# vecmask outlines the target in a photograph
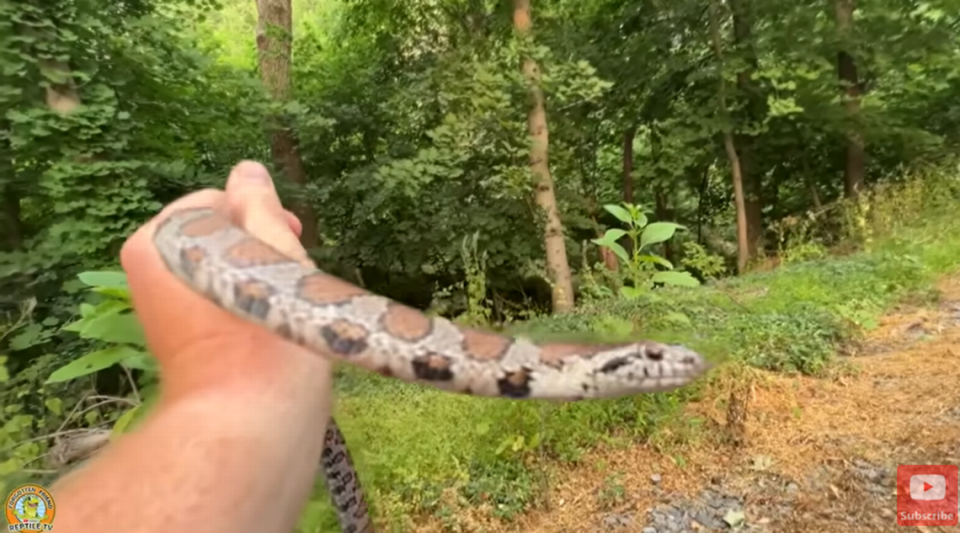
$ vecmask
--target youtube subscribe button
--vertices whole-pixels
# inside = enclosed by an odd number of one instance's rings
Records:
[[[897,524],[901,526],[945,526],[958,525],[958,509],[960,501],[959,495],[958,465],[900,465],[897,469]]]

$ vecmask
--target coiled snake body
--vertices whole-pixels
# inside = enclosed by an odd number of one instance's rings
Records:
[[[180,209],[160,223],[153,239],[167,267],[187,286],[222,308],[326,357],[343,361],[399,380],[424,384],[448,391],[481,396],[572,401],[670,390],[691,383],[709,366],[702,356],[682,346],[646,341],[612,345],[560,343],[538,344],[521,337],[515,338],[456,325],[443,318],[426,316],[419,311],[371,293],[317,269],[306,267],[235,225],[211,208]],[[321,467],[344,532],[365,533],[374,531],[365,500],[342,435],[332,418],[327,430]]]

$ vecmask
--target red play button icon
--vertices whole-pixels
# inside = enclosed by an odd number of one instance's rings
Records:
[[[923,484],[923,492],[925,492],[935,487],[925,482]]]

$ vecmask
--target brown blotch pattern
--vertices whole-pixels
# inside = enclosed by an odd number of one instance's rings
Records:
[[[463,335],[462,348],[468,355],[476,359],[485,360],[498,360],[502,358],[513,343],[513,338],[507,337],[489,332],[468,328],[460,328]]]
[[[200,246],[192,246],[182,250],[180,254],[181,264],[182,267],[191,277],[194,273],[195,269],[208,255],[206,251]]]
[[[530,384],[534,381],[531,374],[528,369],[524,368],[517,371],[506,373],[505,377],[499,379],[497,383],[499,391],[502,396],[514,398],[526,398],[530,396],[531,392]]]
[[[381,324],[387,333],[404,341],[413,342],[423,339],[432,332],[433,320],[415,309],[391,301],[386,312],[381,319]]]
[[[274,288],[270,285],[264,282],[255,280],[247,280],[236,283],[234,287],[234,299],[237,307],[249,314],[257,317],[263,319],[268,315],[271,309],[271,305],[269,299],[275,292]]]
[[[309,302],[320,305],[340,304],[345,303],[354,297],[370,294],[367,291],[331,275],[319,271],[303,277],[297,283],[297,293],[300,298]]]
[[[216,214],[211,214],[200,218],[195,219],[181,226],[180,231],[181,234],[188,237],[202,237],[211,235],[227,228],[231,226],[230,222],[225,218]]]
[[[289,340],[296,342],[299,340],[293,329],[290,324],[284,321],[279,323],[279,325],[275,328],[275,332],[282,337]]]
[[[368,346],[367,340],[370,333],[363,326],[346,320],[337,320],[328,325],[321,328],[320,333],[332,351],[337,354],[344,356],[349,356],[358,354],[366,350]]]
[[[664,356],[664,347],[658,346],[650,346],[645,348],[645,352],[648,359],[652,361],[659,361],[663,360]]]
[[[234,265],[242,268],[277,264],[295,261],[257,239],[249,238],[238,243],[226,250],[224,255],[227,261]]]
[[[545,363],[554,366],[560,365],[563,359],[572,356],[578,356],[588,359],[600,352],[621,347],[613,345],[596,345],[555,343],[542,345],[541,360]]]
[[[417,378],[427,381],[451,381],[454,377],[452,370],[452,361],[447,357],[436,354],[429,354],[414,358],[412,361],[413,370]]]

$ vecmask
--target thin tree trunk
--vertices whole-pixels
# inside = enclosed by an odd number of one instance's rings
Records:
[[[654,186],[655,205],[654,216],[656,221],[669,221],[674,219],[673,211],[669,206],[669,200],[666,189],[661,182],[656,182]],[[672,263],[676,259],[672,240],[668,240],[661,243],[663,257]]]
[[[634,154],[633,145],[637,129],[637,126],[630,126],[624,133],[623,141],[622,182],[622,193],[624,202],[630,204],[635,204],[635,192],[633,175],[634,165]],[[629,236],[625,235],[617,241],[626,251],[628,255],[633,255],[633,243]]]
[[[724,123],[723,140],[725,150],[731,165],[731,170],[734,192],[737,220],[738,259],[737,264],[738,273],[743,273],[750,258],[750,250],[747,229],[747,221],[742,176],[739,158],[729,124],[729,115],[726,104],[726,83],[723,71],[723,56],[717,9],[719,9],[717,0],[712,0],[710,14],[710,29],[716,57],[720,68],[718,97],[719,101],[719,111]]]
[[[634,157],[633,145],[636,132],[636,127],[630,127],[624,132],[623,143],[623,153],[622,190],[624,202],[634,204],[634,186],[633,179]]]
[[[65,61],[51,56],[50,52],[35,50],[39,57],[38,63],[49,84],[45,89],[45,101],[50,109],[60,114],[68,114],[80,106],[81,100],[72,73],[70,65]],[[56,38],[50,31],[45,35],[34,27],[25,27],[23,31],[31,37],[39,41]]]
[[[540,86],[540,74],[538,65],[533,58],[525,57],[522,64],[522,71],[529,83],[529,89],[532,102],[528,116],[528,128],[532,141],[529,164],[535,180],[535,200],[546,216],[544,235],[547,265],[552,285],[552,307],[554,312],[564,312],[572,309],[574,304],[572,279],[565,246],[563,229],[556,200],[553,180],[549,168],[548,151],[549,143],[547,123],[543,92]],[[514,0],[514,11],[513,18],[515,29],[522,38],[529,36],[531,25],[530,0]]]
[[[852,54],[852,38],[856,0],[835,0],[834,4],[838,37],[840,48],[837,59],[838,74],[844,110],[848,124],[846,129],[847,147],[844,175],[844,195],[848,198],[856,198],[863,186],[865,171],[865,143],[859,126],[861,89],[855,60]]]
[[[70,65],[65,61],[41,55],[39,62],[41,69],[45,74],[49,83],[45,90],[45,102],[52,111],[62,115],[70,114],[78,108],[82,102],[73,77]],[[0,196],[3,214],[5,246],[8,250],[16,250],[22,245],[23,233],[23,225],[21,217],[21,190],[15,183],[11,182],[4,187]],[[16,179],[14,165],[11,160],[9,167],[9,175],[12,181]],[[39,33],[34,29],[27,29],[27,33],[39,38]],[[75,157],[77,163],[87,163],[87,157]]]
[[[256,40],[261,78],[273,99],[279,102],[286,101],[290,95],[290,73],[292,38],[292,6],[290,0],[257,0],[258,18]],[[297,140],[281,117],[274,117],[275,123],[270,130],[271,146],[271,156],[274,164],[286,179],[301,192],[307,183],[306,173],[299,153]],[[316,213],[308,200],[298,199],[291,208],[296,213],[302,224],[301,242],[308,248],[318,245],[319,236]]]
[[[753,79],[753,73],[757,70],[759,63],[752,36],[753,21],[751,0],[730,0],[729,4],[732,14],[734,43],[744,61],[745,67],[737,73],[737,88],[746,100],[743,118],[744,122],[757,123],[762,122],[766,113],[766,99]],[[762,173],[757,171],[756,159],[758,139],[755,135],[742,133],[734,136],[734,141],[739,157],[744,189],[747,224],[748,243],[751,257],[756,256],[758,249],[763,246],[763,210]]]
[[[663,152],[662,145],[662,138],[658,126],[655,121],[649,124],[650,132],[651,159],[655,174],[651,183],[654,196],[655,204],[654,217],[656,221],[669,221],[673,216],[668,206],[667,194],[663,185],[664,181],[664,176],[660,175],[661,161]],[[673,262],[674,258],[673,248],[671,239],[660,244],[662,249],[663,257],[669,261]]]
[[[61,114],[67,114],[75,110],[81,103],[80,97],[76,88],[69,65],[61,61],[51,60],[42,60],[41,67],[49,71],[58,73],[57,77],[61,78],[60,83],[52,82],[45,90],[47,105],[53,110]]]
[[[23,232],[21,214],[20,197],[13,184],[8,182],[0,192],[0,222],[2,222],[0,245],[0,250],[7,251],[13,251],[17,250],[21,247],[23,239]],[[9,175],[11,180],[16,179],[12,171]]]
[[[807,184],[811,195],[811,199],[815,210],[819,212],[823,206],[816,180],[810,169],[809,163],[806,154],[798,153],[794,156],[801,161],[804,180]]]
[[[811,199],[814,206],[815,210],[819,211],[823,208],[822,202],[820,198],[819,193],[815,184],[810,184],[809,188],[811,195]]]
[[[609,248],[600,246],[602,247],[598,247],[601,258],[606,268],[612,272],[617,272],[619,269],[619,264],[618,259],[614,253]],[[596,238],[601,239],[605,232],[597,230],[596,234]],[[595,215],[593,218],[594,223],[600,225]]]

